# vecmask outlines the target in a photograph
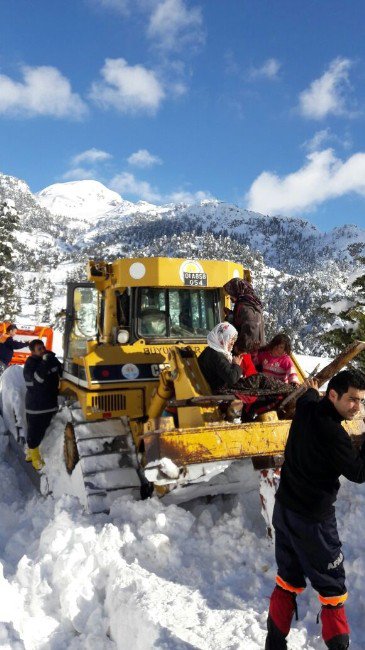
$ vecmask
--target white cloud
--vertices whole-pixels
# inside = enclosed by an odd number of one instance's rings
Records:
[[[70,81],[56,68],[51,66],[29,67],[25,65],[22,69],[23,77],[23,82],[16,81],[5,75],[0,75],[0,113],[15,116],[33,117],[38,116],[50,116],[58,118],[68,117],[78,119],[87,113],[87,107],[77,93],[72,92]]]
[[[198,45],[202,44],[204,40],[204,36],[202,28],[202,15],[200,7],[194,7],[189,9],[186,5],[185,0],[161,0],[156,6],[151,14],[147,32],[148,36],[155,41],[159,48],[166,50],[177,50],[187,45]]]
[[[123,113],[142,111],[155,113],[165,96],[165,92],[162,83],[159,81],[155,72],[146,68],[141,65],[130,66],[124,58],[117,59],[106,59],[105,64],[101,71],[102,81],[94,82],[90,93],[90,98],[105,108],[112,107]]]
[[[306,149],[311,152],[315,151],[319,151],[325,143],[333,142],[347,150],[352,147],[352,139],[349,133],[347,131],[342,137],[332,132],[328,126],[328,128],[320,130],[315,133],[312,138],[304,142],[302,146],[305,150]]]
[[[352,62],[348,59],[338,57],[332,61],[327,71],[319,78],[312,82],[309,88],[300,93],[299,98],[299,110],[304,117],[315,119],[321,119],[330,114],[339,115],[349,115],[350,113],[346,105],[345,88],[349,83],[349,72]]]
[[[137,179],[134,175],[128,172],[123,172],[116,175],[111,179],[109,186],[110,188],[120,193],[122,196],[126,194],[131,195],[140,199],[153,202],[160,202],[161,196],[157,190],[151,186],[149,182]]]
[[[127,160],[130,165],[142,168],[146,168],[158,164],[158,165],[162,164],[162,160],[159,157],[152,154],[146,149],[141,149],[136,152],[130,155]]]
[[[273,214],[277,213],[292,214],[312,209],[318,205],[330,199],[341,197],[350,193],[355,193],[365,197],[365,153],[358,153],[351,156],[344,162],[336,156],[331,148],[320,152],[314,152],[308,155],[306,163],[297,171],[282,177],[270,172],[262,172],[252,185],[246,196],[250,210]]]
[[[281,67],[281,63],[277,59],[273,58],[268,58],[263,64],[263,65],[257,68],[253,67],[250,71],[250,78],[258,78],[260,77],[269,79],[274,80],[278,78],[278,74]]]
[[[157,188],[152,186],[149,182],[138,179],[131,173],[127,172],[121,172],[113,177],[109,183],[109,187],[115,191],[119,192],[122,196],[129,195],[138,199],[160,204],[173,203],[186,203],[191,204],[212,198],[209,192],[201,191],[191,192],[179,189],[168,194],[162,194]]]
[[[183,203],[192,204],[213,198],[211,194],[205,191],[201,191],[191,192],[183,190],[178,190],[169,194],[164,197],[165,202],[172,203]]]
[[[89,180],[94,179],[98,176],[96,170],[89,168],[89,169],[81,167],[75,167],[65,172],[61,177],[61,179],[66,181],[77,180],[75,181],[82,180]]]
[[[89,163],[102,162],[112,158],[112,155],[107,152],[93,148],[92,148],[74,156],[71,161],[72,165],[78,165],[81,163]]]
[[[325,142],[331,140],[332,136],[330,128],[327,128],[316,132],[315,133],[312,138],[304,142],[302,146],[309,151],[318,151]]]

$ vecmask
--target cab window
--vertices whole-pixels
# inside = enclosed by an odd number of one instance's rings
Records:
[[[219,298],[218,291],[214,289],[201,290],[197,289],[177,289],[143,288],[139,290],[138,327],[138,334],[143,337],[157,338],[190,339],[203,339],[207,334],[219,321],[219,311],[218,304]]]

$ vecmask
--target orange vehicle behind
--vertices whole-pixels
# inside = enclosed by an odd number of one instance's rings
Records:
[[[22,327],[17,329],[17,333],[14,339],[20,341],[30,341],[37,338],[42,340],[48,350],[52,350],[53,338],[53,328],[46,326],[30,326],[22,325]],[[19,350],[15,350],[10,365],[24,365],[25,361],[31,354],[29,349],[25,348]],[[7,337],[6,330],[10,322],[0,322],[0,342],[4,342]]]

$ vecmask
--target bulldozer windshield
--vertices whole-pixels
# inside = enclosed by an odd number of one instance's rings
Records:
[[[145,338],[194,339],[202,339],[219,321],[219,300],[218,289],[169,289],[149,287],[138,289],[138,335]]]

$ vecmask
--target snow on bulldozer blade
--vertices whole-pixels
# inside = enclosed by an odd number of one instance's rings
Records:
[[[255,471],[251,459],[247,458],[236,461],[229,460],[206,463],[198,463],[178,468],[169,458],[164,458],[159,461],[149,463],[145,469],[145,475],[148,480],[154,483],[158,494],[161,487],[165,492],[161,498],[165,504],[177,504],[186,502],[198,497],[213,496],[220,494],[234,494],[243,492],[258,491],[259,485],[258,475]]]

